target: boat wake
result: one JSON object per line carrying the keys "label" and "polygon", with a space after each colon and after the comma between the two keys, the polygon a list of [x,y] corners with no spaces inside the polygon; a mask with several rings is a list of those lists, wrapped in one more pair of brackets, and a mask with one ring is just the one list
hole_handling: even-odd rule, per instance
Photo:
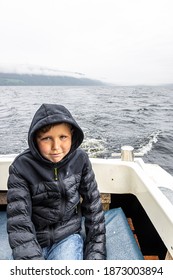
{"label": "boat wake", "polygon": [[161,130],[156,130],[158,131],[155,131],[149,135],[146,139],[145,143],[141,144],[138,150],[138,152],[144,155],[151,151],[153,147],[154,144],[158,142],[158,138],[161,133]]}
{"label": "boat wake", "polygon": [[106,152],[105,144],[106,144],[103,140],[92,138],[86,138],[85,140],[84,138],[83,144],[82,142],[81,148],[87,152],[89,157],[97,157]]}

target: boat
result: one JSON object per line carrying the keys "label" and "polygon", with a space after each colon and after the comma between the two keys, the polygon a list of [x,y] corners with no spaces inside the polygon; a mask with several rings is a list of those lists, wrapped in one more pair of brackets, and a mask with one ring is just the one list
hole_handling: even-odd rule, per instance
{"label": "boat", "polygon": [[[130,229],[130,233],[134,239],[130,237],[131,243],[126,242],[129,237],[129,233],[125,234],[125,239],[120,241],[123,244],[127,243],[128,248],[132,248],[137,253],[141,252],[144,260],[173,260],[173,176],[166,171],[160,166],[156,164],[145,163],[141,155],[134,153],[133,147],[129,146],[123,146],[120,154],[115,154],[110,158],[106,159],[102,158],[90,158],[95,174],[101,195],[104,210],[107,216],[112,223],[109,229],[113,234],[117,229],[116,222],[117,224],[119,211],[122,211],[127,222],[126,229]],[[6,221],[5,211],[6,207],[6,199],[8,170],[9,166],[16,155],[0,155],[0,172],[1,176],[0,187],[0,232]],[[7,241],[7,233],[4,231],[0,234],[1,244]],[[109,248],[114,248],[117,242],[108,237],[110,241]],[[3,251],[9,254],[11,248],[7,247]],[[0,259],[3,258],[0,250]],[[134,248],[134,240],[137,247]],[[136,251],[138,246],[139,252]],[[121,235],[119,238],[123,238]]]}

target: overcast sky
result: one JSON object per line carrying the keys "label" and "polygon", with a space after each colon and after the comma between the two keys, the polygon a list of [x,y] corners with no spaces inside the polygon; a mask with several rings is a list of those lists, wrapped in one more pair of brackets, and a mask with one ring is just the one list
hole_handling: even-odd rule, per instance
{"label": "overcast sky", "polygon": [[0,63],[1,69],[5,65],[33,65],[57,69],[62,71],[83,72],[87,77],[97,78],[117,84],[140,84],[173,83],[173,0],[0,0]]}

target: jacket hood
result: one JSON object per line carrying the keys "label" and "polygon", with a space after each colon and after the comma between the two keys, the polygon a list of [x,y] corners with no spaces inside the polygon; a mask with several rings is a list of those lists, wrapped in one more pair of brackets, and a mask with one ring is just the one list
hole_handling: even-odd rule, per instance
{"label": "jacket hood", "polygon": [[72,144],[70,152],[69,151],[70,154],[78,148],[82,142],[84,137],[83,131],[82,130],[77,123],[69,111],[63,105],[51,104],[42,104],[38,110],[36,112],[31,123],[28,134],[28,143],[30,150],[34,157],[39,158],[43,158],[39,152],[35,141],[35,137],[36,131],[44,126],[51,124],[60,123],[68,123],[72,125],[74,130],[72,138]]}

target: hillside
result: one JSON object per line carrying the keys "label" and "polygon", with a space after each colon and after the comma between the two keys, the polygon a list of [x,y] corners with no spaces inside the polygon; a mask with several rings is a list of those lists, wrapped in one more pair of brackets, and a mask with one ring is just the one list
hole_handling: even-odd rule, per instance
{"label": "hillside", "polygon": [[104,83],[98,80],[93,80],[88,78],[80,77],[67,76],[57,75],[34,74],[24,74],[8,73],[4,73],[0,72],[0,86],[88,86],[99,85],[103,85]]}

